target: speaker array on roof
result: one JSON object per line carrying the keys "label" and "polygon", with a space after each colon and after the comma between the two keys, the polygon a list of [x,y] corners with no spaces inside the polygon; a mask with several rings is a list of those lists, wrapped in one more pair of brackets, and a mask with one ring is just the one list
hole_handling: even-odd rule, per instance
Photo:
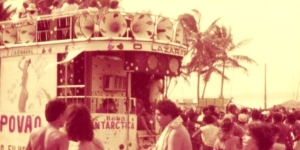
{"label": "speaker array on roof", "polygon": [[[43,21],[43,16],[39,19],[37,23],[16,26],[13,22],[7,25],[0,24],[2,28],[2,43],[7,44],[25,43],[40,42],[73,38],[82,39],[88,39],[92,37],[107,37],[111,38],[116,37],[129,37],[135,39],[151,39],[161,41],[179,43],[177,44],[186,45],[186,37],[183,26],[178,21],[169,19],[169,18],[158,16],[154,16],[149,14],[139,13],[130,14],[130,13],[125,14],[117,12],[110,12],[103,14],[96,12],[81,12],[83,13],[69,17],[65,17],[52,19],[46,18]],[[49,22],[50,25],[41,28],[41,22]]]}

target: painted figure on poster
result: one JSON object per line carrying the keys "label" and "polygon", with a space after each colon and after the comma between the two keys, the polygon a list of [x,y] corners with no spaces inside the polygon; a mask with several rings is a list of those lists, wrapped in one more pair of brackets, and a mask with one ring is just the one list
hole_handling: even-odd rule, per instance
{"label": "painted figure on poster", "polygon": [[[23,56],[21,60],[19,62],[18,66],[21,71],[22,71],[21,84],[20,83],[21,88],[21,92],[19,98],[19,105],[18,103],[19,112],[25,112],[26,104],[26,103],[28,99],[27,80],[28,82],[28,68],[31,62],[31,59],[25,60],[25,56]],[[24,61],[23,67],[21,67],[21,63]]]}

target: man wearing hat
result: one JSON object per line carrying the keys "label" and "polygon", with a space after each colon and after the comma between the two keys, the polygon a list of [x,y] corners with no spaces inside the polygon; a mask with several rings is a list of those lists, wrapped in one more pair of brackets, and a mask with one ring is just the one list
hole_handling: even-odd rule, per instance
{"label": "man wearing hat", "polygon": [[26,16],[28,19],[32,19],[34,17],[38,15],[38,9],[36,8],[36,4],[32,3],[29,3],[28,7],[26,9]]}

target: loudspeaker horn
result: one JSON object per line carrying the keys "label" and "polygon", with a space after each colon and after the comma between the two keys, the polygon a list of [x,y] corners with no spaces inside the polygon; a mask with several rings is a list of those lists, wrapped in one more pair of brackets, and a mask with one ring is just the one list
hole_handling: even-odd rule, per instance
{"label": "loudspeaker horn", "polygon": [[175,37],[175,41],[173,42],[178,43],[183,45],[187,45],[187,43],[186,34],[185,34],[183,25],[179,22],[178,23],[176,28]]}
{"label": "loudspeaker horn", "polygon": [[94,31],[94,26],[95,28],[94,24],[93,17],[86,12],[85,12],[79,16],[76,20],[74,28],[74,31],[77,38],[85,38],[89,39],[92,35]]}
{"label": "loudspeaker horn", "polygon": [[120,14],[116,12],[111,12],[109,13],[108,13],[103,16],[102,17],[100,21],[100,31],[103,36],[108,37],[122,37],[126,31],[127,29],[127,24],[125,18]]}
{"label": "loudspeaker horn", "polygon": [[20,27],[19,36],[20,40],[23,44],[26,43],[31,43],[35,41],[36,35],[36,27],[33,25],[28,25]]}
{"label": "loudspeaker horn", "polygon": [[153,21],[151,17],[149,15],[143,14],[138,14],[134,16],[131,23],[131,31],[134,37],[137,38],[148,38],[148,39],[152,37],[153,35],[155,26]]}
{"label": "loudspeaker horn", "polygon": [[173,28],[173,24],[169,19],[165,18],[161,18],[158,22],[156,29],[156,34],[158,39],[161,40],[168,41],[172,41],[174,32]]}
{"label": "loudspeaker horn", "polygon": [[3,38],[3,44],[7,45],[11,44],[15,44],[17,41],[18,34],[17,29],[16,27],[9,27],[11,28],[7,28],[3,29],[3,34],[2,32],[3,36],[2,34]]}

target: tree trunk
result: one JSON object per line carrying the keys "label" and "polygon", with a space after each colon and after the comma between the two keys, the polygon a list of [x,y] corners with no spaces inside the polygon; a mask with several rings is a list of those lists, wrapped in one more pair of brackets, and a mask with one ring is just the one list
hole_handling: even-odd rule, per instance
{"label": "tree trunk", "polygon": [[201,75],[199,71],[197,81],[197,94],[198,106],[200,103],[200,79]]}
{"label": "tree trunk", "polygon": [[225,62],[223,59],[223,63],[222,74],[221,85],[220,98],[223,98],[223,90],[224,80],[225,66]]}
{"label": "tree trunk", "polygon": [[208,82],[205,82],[203,90],[201,99],[204,99],[205,91],[206,91],[206,87]]}

